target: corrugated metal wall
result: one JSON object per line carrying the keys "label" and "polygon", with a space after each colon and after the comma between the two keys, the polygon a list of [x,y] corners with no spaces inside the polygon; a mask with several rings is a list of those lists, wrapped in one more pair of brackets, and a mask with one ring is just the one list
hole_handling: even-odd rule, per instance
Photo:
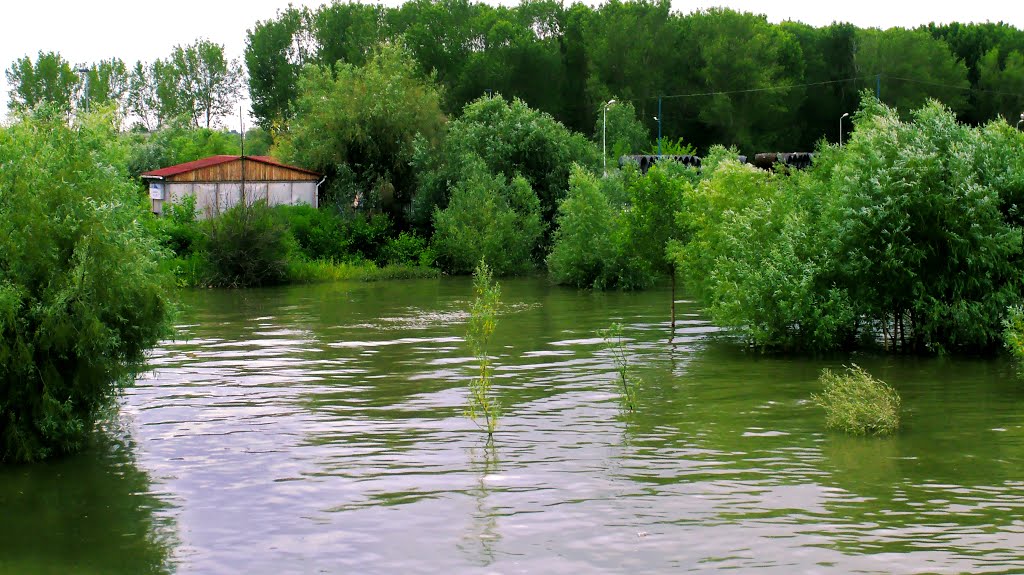
{"label": "corrugated metal wall", "polygon": [[[242,197],[240,181],[214,183],[202,182],[168,182],[166,198],[172,203],[178,203],[187,195],[195,195],[197,215],[198,219],[205,219],[218,214],[239,203]],[[267,200],[270,205],[291,205],[306,204],[316,207],[316,181],[269,182],[265,181],[251,181],[246,180],[245,195],[247,203],[251,204],[260,200]],[[162,202],[159,207],[154,200],[154,211],[161,213],[166,207],[166,202]]]}

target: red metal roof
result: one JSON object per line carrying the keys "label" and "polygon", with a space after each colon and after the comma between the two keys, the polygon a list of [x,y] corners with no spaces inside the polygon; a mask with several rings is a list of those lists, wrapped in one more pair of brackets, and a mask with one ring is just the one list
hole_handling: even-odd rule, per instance
{"label": "red metal roof", "polygon": [[[140,177],[159,179],[165,178],[213,166],[238,160],[241,156],[233,155],[217,155],[143,173]],[[245,156],[246,161],[253,161],[318,176],[322,174],[301,168],[285,164],[269,156]]]}

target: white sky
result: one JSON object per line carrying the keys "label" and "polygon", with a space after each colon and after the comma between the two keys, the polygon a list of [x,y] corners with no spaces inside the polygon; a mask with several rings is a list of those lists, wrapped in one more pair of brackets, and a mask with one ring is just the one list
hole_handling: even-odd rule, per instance
{"label": "white sky", "polygon": [[[246,33],[257,21],[273,18],[278,10],[286,7],[289,0],[92,0],[6,0],[0,10],[0,68],[6,70],[15,59],[28,55],[34,57],[40,51],[57,51],[73,64],[87,63],[118,56],[130,66],[137,60],[149,61],[168,55],[175,44],[185,45],[203,37],[224,45],[229,57],[241,59]],[[726,6],[739,10],[765,14],[772,23],[790,19],[821,27],[835,21],[849,22],[861,27],[914,27],[927,23],[1003,21],[1024,29],[1024,6],[1017,0],[969,0],[920,2],[869,0],[818,1],[798,0],[671,0],[674,10],[685,12],[715,6]],[[9,88],[5,75],[0,74],[0,118],[5,117]],[[316,6],[325,2],[292,0],[292,4]],[[387,5],[400,4],[395,0],[384,0]],[[504,0],[503,4],[517,4]]]}

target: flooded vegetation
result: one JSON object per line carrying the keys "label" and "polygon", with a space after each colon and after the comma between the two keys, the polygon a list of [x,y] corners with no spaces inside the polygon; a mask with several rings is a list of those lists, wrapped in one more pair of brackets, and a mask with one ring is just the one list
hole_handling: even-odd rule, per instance
{"label": "flooded vegetation", "polygon": [[[468,383],[480,368],[464,340],[473,292],[470,278],[289,287],[235,292],[185,291],[178,338],[163,342],[151,357],[154,369],[123,394],[119,415],[89,452],[65,460],[0,470],[0,572],[193,573],[255,572],[477,573],[482,570],[526,573],[740,571],[845,573],[1012,572],[1024,568],[1024,485],[1018,474],[1024,450],[1024,431],[1017,408],[1024,394],[1011,361],[855,356],[856,363],[893,386],[903,398],[901,430],[891,438],[858,438],[827,431],[823,412],[809,400],[823,367],[838,371],[852,358],[798,359],[751,355],[720,339],[696,304],[680,299],[678,328],[670,342],[667,288],[638,293],[587,293],[528,279],[503,279],[500,325],[492,340],[494,392],[502,405],[502,421],[491,443],[464,414]],[[618,321],[631,372],[643,380],[634,414],[622,409],[615,358],[597,332]]]}

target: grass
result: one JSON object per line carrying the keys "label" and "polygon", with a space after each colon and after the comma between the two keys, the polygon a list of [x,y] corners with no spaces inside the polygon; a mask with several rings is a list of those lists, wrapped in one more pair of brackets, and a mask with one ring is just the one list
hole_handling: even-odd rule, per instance
{"label": "grass", "polygon": [[812,394],[812,400],[826,411],[826,427],[853,435],[870,435],[881,436],[894,434],[899,429],[901,400],[897,392],[885,382],[876,379],[855,364],[847,367],[845,373],[837,374],[825,368],[818,381],[824,386],[821,394]]}
{"label": "grass", "polygon": [[390,265],[379,267],[371,262],[349,263],[345,262],[339,263],[321,260],[312,261],[293,261],[289,263],[289,279],[291,283],[320,283],[338,281],[373,281],[407,279],[432,278],[439,277],[440,273],[437,269],[423,266],[397,265]]}
{"label": "grass", "polygon": [[[372,262],[367,261],[356,263],[339,263],[323,260],[291,260],[288,265],[288,283],[295,284],[328,283],[338,281],[357,281],[368,282],[388,280],[434,278],[441,276],[440,270],[424,266],[400,265],[388,265],[380,268]],[[163,270],[168,271],[174,275],[178,287],[206,287],[205,262],[200,254],[193,254],[186,258],[181,257],[167,258],[161,264]]]}

